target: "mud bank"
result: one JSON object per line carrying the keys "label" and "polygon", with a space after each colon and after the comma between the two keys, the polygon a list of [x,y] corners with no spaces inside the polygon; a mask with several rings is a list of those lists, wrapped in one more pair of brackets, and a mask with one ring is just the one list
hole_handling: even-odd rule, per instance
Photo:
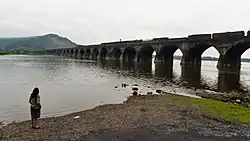
{"label": "mud bank", "polygon": [[146,141],[157,140],[176,140],[180,141],[193,140],[199,141],[214,140],[212,141],[221,140],[229,141],[238,140],[250,140],[250,118],[250,109],[242,106],[208,99],[198,99],[168,94],[163,95],[133,96],[128,98],[128,100],[121,104],[102,105],[93,109],[71,114],[65,116],[40,119],[39,122],[41,129],[37,130],[32,130],[30,127],[30,121],[10,124],[2,128],[2,140],[11,141],[34,141],[52,141],[71,140],[102,141],[106,141],[115,140],[119,141],[132,140],[142,140]]}

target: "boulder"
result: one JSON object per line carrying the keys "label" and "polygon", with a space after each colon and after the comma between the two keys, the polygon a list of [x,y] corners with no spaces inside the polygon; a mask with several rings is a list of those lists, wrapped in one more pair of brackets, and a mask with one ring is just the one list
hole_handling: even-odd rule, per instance
{"label": "boulder", "polygon": [[147,92],[148,95],[152,95],[154,93],[152,92]]}
{"label": "boulder", "polygon": [[133,91],[132,95],[133,94],[134,95],[138,95],[138,92],[137,91]]}
{"label": "boulder", "polygon": [[134,91],[138,91],[138,87],[132,87],[133,92]]}
{"label": "boulder", "polygon": [[158,90],[160,89],[156,90],[156,93],[160,93],[158,94],[162,93],[162,90]]}
{"label": "boulder", "polygon": [[237,104],[241,104],[241,100],[237,99],[236,102]]}
{"label": "boulder", "polygon": [[128,85],[129,84],[123,83],[122,82],[122,87],[126,88]]}

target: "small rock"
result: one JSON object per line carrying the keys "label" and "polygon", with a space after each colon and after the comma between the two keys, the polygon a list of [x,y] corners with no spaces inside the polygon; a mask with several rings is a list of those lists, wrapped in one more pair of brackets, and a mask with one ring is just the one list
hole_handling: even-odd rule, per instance
{"label": "small rock", "polygon": [[150,88],[149,84],[147,87],[148,88]]}
{"label": "small rock", "polygon": [[237,99],[236,102],[236,103],[241,104],[241,100]]}
{"label": "small rock", "polygon": [[145,108],[141,108],[140,111],[142,112],[146,112],[148,110]]}
{"label": "small rock", "polygon": [[117,84],[116,86],[115,84],[115,88],[118,88]]}
{"label": "small rock", "polygon": [[133,86],[138,86],[138,84],[134,84]]}
{"label": "small rock", "polygon": [[176,93],[176,90],[174,89],[173,88],[172,93]]}
{"label": "small rock", "polygon": [[139,92],[135,91],[131,94],[136,95],[138,95],[138,93]]}
{"label": "small rock", "polygon": [[127,86],[127,84],[126,83],[122,83],[122,87],[126,88]]}
{"label": "small rock", "polygon": [[79,116],[75,116],[74,119],[79,119],[81,117]]}
{"label": "small rock", "polygon": [[148,95],[152,95],[154,93],[152,92],[147,92]]}
{"label": "small rock", "polygon": [[156,92],[160,94],[161,92],[162,94],[162,90],[156,90]]}
{"label": "small rock", "polygon": [[133,92],[134,91],[138,91],[138,87],[132,87]]}

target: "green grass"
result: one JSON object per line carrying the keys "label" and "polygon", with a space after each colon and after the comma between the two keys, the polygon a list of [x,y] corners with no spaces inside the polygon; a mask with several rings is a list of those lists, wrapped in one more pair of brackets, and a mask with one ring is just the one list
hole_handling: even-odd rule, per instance
{"label": "green grass", "polygon": [[206,99],[198,99],[180,96],[172,95],[168,96],[167,97],[165,100],[169,101],[170,100],[175,104],[192,107],[196,109],[200,112],[202,113],[220,117],[231,120],[235,120],[246,123],[250,123],[250,108],[244,107],[237,104],[228,103],[222,102],[216,100]]}
{"label": "green grass", "polygon": [[0,51],[0,55],[5,55],[10,53],[5,51]]}

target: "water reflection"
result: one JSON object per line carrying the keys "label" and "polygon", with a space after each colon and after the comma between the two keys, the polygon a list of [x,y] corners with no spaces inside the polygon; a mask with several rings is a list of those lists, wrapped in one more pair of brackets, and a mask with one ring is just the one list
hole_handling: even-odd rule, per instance
{"label": "water reflection", "polygon": [[140,74],[150,77],[153,76],[152,65],[152,63],[148,62],[150,63],[139,63],[135,66],[137,66],[137,73]]}
{"label": "water reflection", "polygon": [[199,66],[183,66],[181,70],[181,79],[184,85],[189,87],[200,88],[201,88],[201,70]]}
{"label": "water reflection", "polygon": [[176,75],[174,75],[174,71],[170,65],[162,63],[149,63],[151,62],[143,63],[128,62],[118,61],[103,61],[101,62],[100,63],[102,68],[110,69],[118,71],[119,70],[125,71],[129,73],[130,75],[132,74],[136,77],[152,78],[156,80],[163,80],[169,82],[167,83],[172,83],[194,89],[208,89],[222,92],[239,91],[244,92],[246,91],[246,87],[244,86],[240,80],[240,73],[232,72],[233,71],[228,72],[224,71],[218,71],[218,75],[217,80],[212,80],[212,82],[209,78],[202,76],[202,71],[200,66],[187,66],[181,67],[181,72],[180,76]]}
{"label": "water reflection", "polygon": [[162,77],[166,79],[167,80],[171,81],[173,78],[173,72],[172,65],[170,65],[162,63],[156,63],[155,66],[155,76],[158,77]]}
{"label": "water reflection", "polygon": [[234,91],[241,91],[240,82],[240,73],[231,73],[223,72],[219,72],[218,81],[218,88],[219,90],[224,92],[236,90]]}

